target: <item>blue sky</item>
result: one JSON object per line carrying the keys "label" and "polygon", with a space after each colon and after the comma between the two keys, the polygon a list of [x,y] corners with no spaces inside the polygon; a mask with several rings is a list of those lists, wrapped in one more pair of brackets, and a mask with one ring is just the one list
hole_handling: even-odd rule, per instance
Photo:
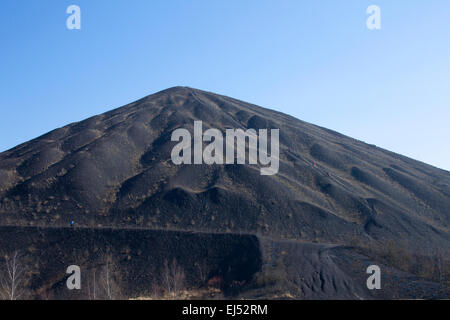
{"label": "blue sky", "polygon": [[[404,1],[366,0],[276,1],[254,0],[163,0],[42,0],[38,1],[2,0],[0,6],[0,33],[1,39],[0,62],[0,152],[54,129],[123,105],[160,90],[177,85],[183,85],[223,94],[287,113],[303,120],[335,130],[350,136],[411,157],[450,171],[450,0],[412,0]],[[81,9],[82,30],[67,30],[66,25],[66,7],[76,3]],[[381,8],[382,30],[366,29],[367,7],[373,3]]]}

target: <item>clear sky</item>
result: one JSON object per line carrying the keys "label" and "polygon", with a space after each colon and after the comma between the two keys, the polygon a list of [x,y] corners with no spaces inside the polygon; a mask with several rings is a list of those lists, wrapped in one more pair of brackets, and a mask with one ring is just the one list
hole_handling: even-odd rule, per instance
{"label": "clear sky", "polygon": [[[444,0],[313,0],[271,0],[108,0],[2,0],[0,4],[0,109],[0,152],[54,129],[115,108],[171,86],[183,85],[227,95],[286,113],[306,121],[329,128],[350,136],[411,157],[450,171],[450,0]],[[66,8],[73,3],[81,7],[81,30],[67,30],[66,25]],[[381,30],[368,30],[366,26],[366,8],[373,3],[381,8]]]}

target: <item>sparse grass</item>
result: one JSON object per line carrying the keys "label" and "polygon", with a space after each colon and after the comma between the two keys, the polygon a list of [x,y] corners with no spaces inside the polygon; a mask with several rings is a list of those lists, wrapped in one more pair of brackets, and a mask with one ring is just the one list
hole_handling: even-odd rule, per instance
{"label": "sparse grass", "polygon": [[163,272],[161,276],[161,280],[164,290],[164,294],[165,294],[174,299],[178,298],[186,289],[185,274],[184,270],[177,262],[174,258],[170,266],[167,260],[165,259]]}
{"label": "sparse grass", "polygon": [[204,288],[184,290],[180,291],[177,296],[170,295],[165,292],[155,292],[148,296],[142,296],[129,299],[132,300],[195,300],[218,299],[223,299],[224,297],[223,292],[218,288],[214,288],[210,287],[208,288]]}
{"label": "sparse grass", "polygon": [[256,286],[264,291],[264,297],[272,299],[290,299],[294,298],[294,296],[290,289],[295,287],[288,275],[286,265],[282,257],[279,257],[274,260],[264,265],[259,273],[256,274],[255,281]]}
{"label": "sparse grass", "polygon": [[350,242],[353,247],[362,254],[372,259],[402,271],[410,273],[426,280],[443,284],[450,285],[450,258],[445,255],[442,250],[436,248],[427,254],[420,254],[413,252],[404,244],[402,245],[392,240],[376,241],[364,242],[355,237]]}

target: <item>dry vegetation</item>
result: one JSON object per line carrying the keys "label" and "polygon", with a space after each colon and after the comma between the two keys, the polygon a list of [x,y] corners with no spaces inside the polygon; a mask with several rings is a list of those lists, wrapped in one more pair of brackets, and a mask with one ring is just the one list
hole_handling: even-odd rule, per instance
{"label": "dry vegetation", "polygon": [[[208,280],[207,274],[201,266],[201,264],[197,264],[199,275],[200,285],[196,286],[188,286],[186,280],[185,271],[182,266],[178,264],[176,258],[170,261],[166,259],[160,272],[154,279],[158,279],[153,283],[149,283],[149,290],[150,294],[144,296],[132,298],[136,300],[177,300],[200,299],[219,299],[224,297],[221,285],[221,277],[214,277]],[[95,267],[87,268],[82,274],[82,288],[81,290],[82,298],[88,300],[112,300],[129,299],[122,292],[122,278],[121,271],[111,254],[101,254],[99,264]],[[24,255],[21,255],[19,251],[15,251],[11,254],[6,254],[2,257],[4,261],[0,267],[0,300],[16,300],[33,298],[29,291],[26,268],[24,261]],[[41,290],[37,297],[40,299],[50,299],[55,297],[46,290]]]}
{"label": "dry vegetation", "polygon": [[0,298],[7,300],[17,300],[23,298],[25,293],[25,278],[26,276],[25,267],[22,260],[22,257],[19,251],[14,251],[12,254],[4,256],[4,265],[0,270]]}
{"label": "dry vegetation", "polygon": [[120,282],[120,272],[119,268],[115,265],[113,259],[111,255],[105,255],[103,258],[103,264],[98,268],[92,268],[88,274],[86,283],[87,295],[89,300],[113,300],[122,298],[119,282]]}
{"label": "dry vegetation", "polygon": [[450,286],[450,258],[444,254],[444,250],[438,248],[434,248],[429,251],[422,254],[412,252],[407,243],[401,244],[392,240],[363,242],[358,237],[353,237],[350,242],[353,247],[362,254],[376,261],[378,261],[386,265],[411,274],[429,281],[439,283],[446,286]]}

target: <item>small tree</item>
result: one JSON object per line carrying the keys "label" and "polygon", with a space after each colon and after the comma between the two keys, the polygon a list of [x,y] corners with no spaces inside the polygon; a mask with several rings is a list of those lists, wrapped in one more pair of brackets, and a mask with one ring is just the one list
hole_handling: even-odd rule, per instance
{"label": "small tree", "polygon": [[208,271],[207,267],[205,263],[196,262],[194,265],[197,267],[198,273],[198,279],[199,279],[202,286],[207,284],[208,278]]}
{"label": "small tree", "polygon": [[89,300],[96,300],[98,296],[97,281],[96,276],[96,272],[95,268],[92,270],[90,275],[88,275],[89,277],[87,283],[87,292]]}
{"label": "small tree", "polygon": [[177,263],[174,258],[170,266],[166,259],[164,263],[164,268],[162,278],[163,285],[168,295],[172,298],[176,298],[179,294],[185,287],[185,275],[184,271]]}
{"label": "small tree", "polygon": [[0,281],[1,289],[0,293],[2,298],[10,300],[16,300],[21,298],[24,292],[23,291],[25,271],[22,263],[20,253],[16,250],[13,254],[9,256],[5,256],[5,267],[0,276]]}
{"label": "small tree", "polygon": [[449,270],[448,260],[445,259],[445,255],[442,251],[441,249],[437,248],[434,253],[434,263],[436,276],[436,280],[441,284],[443,284],[447,279],[447,274]]}
{"label": "small tree", "polygon": [[106,300],[113,300],[119,298],[120,294],[120,289],[116,281],[117,279],[117,270],[111,255],[105,256],[105,264],[101,271],[100,276],[100,285],[103,290],[104,296]]}

